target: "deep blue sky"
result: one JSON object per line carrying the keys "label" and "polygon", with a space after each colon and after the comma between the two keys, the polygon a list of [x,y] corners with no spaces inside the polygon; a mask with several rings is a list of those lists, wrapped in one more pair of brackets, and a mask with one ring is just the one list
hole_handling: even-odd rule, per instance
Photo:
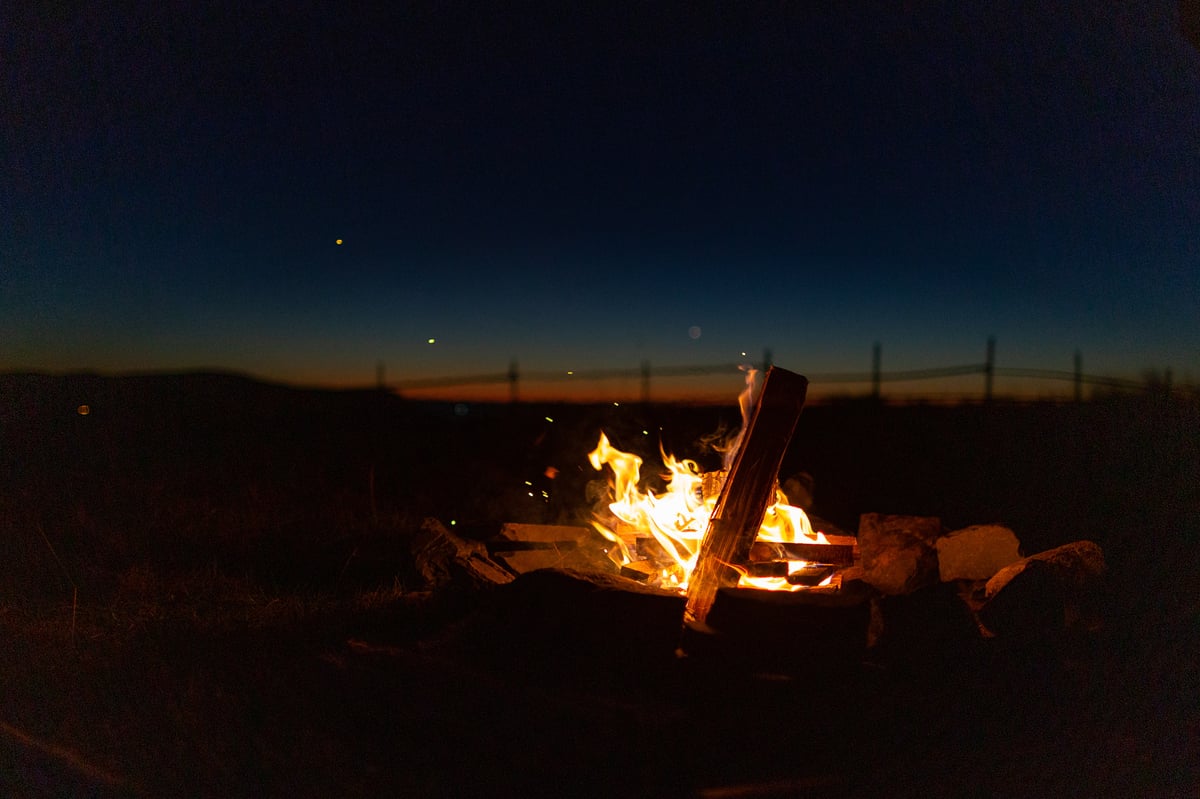
{"label": "deep blue sky", "polygon": [[514,356],[529,371],[730,362],[770,347],[778,364],[803,372],[866,370],[875,340],[883,344],[885,369],[908,369],[980,361],[988,335],[996,335],[1001,366],[1069,369],[1078,348],[1089,372],[1124,376],[1171,366],[1178,380],[1200,380],[1200,52],[1181,35],[1176,2],[1127,3],[776,3],[615,11],[622,4],[396,3],[368,12],[346,3],[289,3],[275,11],[199,2],[55,12],[7,7],[1,13],[4,148],[0,156],[0,369],[128,371],[220,367],[301,383],[370,383],[381,360],[391,380],[503,370]]}

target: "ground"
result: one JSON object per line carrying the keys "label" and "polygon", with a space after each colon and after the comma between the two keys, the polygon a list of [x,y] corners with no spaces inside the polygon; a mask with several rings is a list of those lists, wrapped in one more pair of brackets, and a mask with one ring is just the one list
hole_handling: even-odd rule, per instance
{"label": "ground", "polygon": [[430,591],[413,572],[409,542],[427,515],[477,535],[508,521],[573,521],[586,512],[587,454],[602,426],[627,443],[661,427],[672,449],[737,418],[729,408],[637,408],[625,416],[597,407],[452,409],[367,393],[302,392],[226,378],[131,382],[7,377],[3,381],[0,517],[0,793],[16,796],[330,795],[865,796],[1194,796],[1200,783],[1200,611],[1197,548],[1198,408],[1158,397],[1103,397],[1079,404],[885,408],[855,402],[807,409],[783,470],[813,474],[817,513],[852,531],[859,512],[939,514],[950,528],[995,520],[1011,525],[1029,552],[1084,537],[1104,546],[1111,571],[1101,602],[1105,625],[1093,634],[1033,645],[925,646],[834,664],[812,659],[764,666],[718,648],[678,659],[671,600],[611,594],[564,575],[540,575],[493,591],[461,584]]}

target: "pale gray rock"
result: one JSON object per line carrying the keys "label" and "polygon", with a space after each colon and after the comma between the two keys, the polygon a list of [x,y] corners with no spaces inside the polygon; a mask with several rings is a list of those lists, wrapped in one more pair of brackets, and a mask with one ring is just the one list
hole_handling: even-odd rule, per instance
{"label": "pale gray rock", "polygon": [[944,582],[959,580],[987,580],[1005,567],[1021,559],[1019,540],[1012,530],[1001,525],[990,524],[972,526],[952,532],[937,539],[936,544],[940,580]]}

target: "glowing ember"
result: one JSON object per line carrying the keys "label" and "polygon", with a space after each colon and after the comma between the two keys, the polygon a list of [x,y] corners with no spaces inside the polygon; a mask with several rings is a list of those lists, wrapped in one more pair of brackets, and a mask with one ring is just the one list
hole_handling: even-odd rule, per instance
{"label": "glowing ember", "polygon": [[[602,432],[597,446],[588,456],[593,469],[611,468],[612,501],[606,506],[609,513],[593,520],[592,525],[615,546],[608,553],[618,564],[652,576],[651,581],[661,586],[685,591],[725,478],[726,472],[702,473],[696,461],[676,458],[659,448],[666,471],[662,492],[640,488],[642,460],[638,455],[618,450]],[[758,537],[759,541],[820,544],[829,543],[823,534],[814,531],[803,509],[787,504],[787,497],[776,487],[775,503],[767,509]],[[796,579],[809,564],[804,561],[789,561],[786,576],[751,577],[741,567],[742,577],[738,585],[763,589],[795,591],[809,588]],[[752,371],[740,401],[745,419],[754,402],[755,375]],[[740,442],[736,439],[727,456],[733,453]],[[820,584],[829,584],[832,574]]]}

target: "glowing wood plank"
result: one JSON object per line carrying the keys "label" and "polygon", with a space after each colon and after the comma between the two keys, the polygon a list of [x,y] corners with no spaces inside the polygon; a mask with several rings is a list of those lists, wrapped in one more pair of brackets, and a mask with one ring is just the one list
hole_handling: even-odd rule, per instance
{"label": "glowing wood plank", "polygon": [[745,432],[742,443],[718,500],[700,548],[696,567],[690,580],[684,621],[703,624],[720,588],[736,586],[740,575],[731,565],[746,562],[773,495],[781,462],[795,430],[805,399],[808,382],[805,377],[773,366],[767,373],[759,400]]}
{"label": "glowing wood plank", "polygon": [[753,543],[749,556],[749,562],[757,562],[781,560],[802,560],[819,563],[846,565],[852,565],[855,561],[855,550],[858,542],[854,537],[830,535],[826,537],[829,543],[801,542],[777,542],[757,541]]}

